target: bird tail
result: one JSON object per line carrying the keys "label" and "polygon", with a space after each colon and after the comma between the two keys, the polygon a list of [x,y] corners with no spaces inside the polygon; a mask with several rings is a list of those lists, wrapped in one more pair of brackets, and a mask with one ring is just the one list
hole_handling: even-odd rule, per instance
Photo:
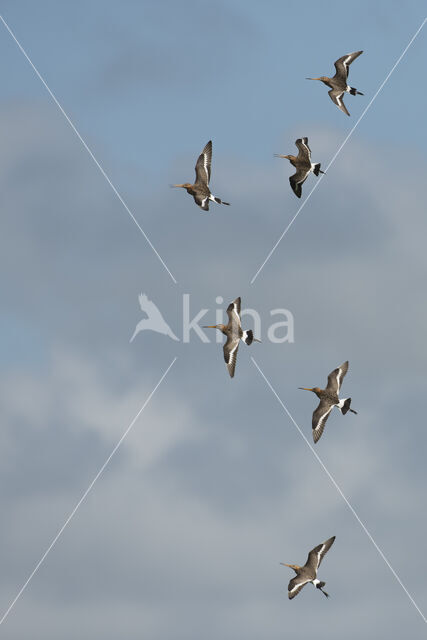
{"label": "bird tail", "polygon": [[315,163],[312,168],[314,175],[318,176],[320,174],[318,173],[323,173],[320,169],[321,163]]}
{"label": "bird tail", "polygon": [[250,345],[255,341],[256,342],[261,342],[261,341],[255,338],[254,338],[252,330],[245,330],[247,331],[243,331],[243,335],[242,335],[241,339],[245,344]]}
{"label": "bird tail", "polygon": [[252,344],[252,343],[254,339],[252,330],[245,330],[247,331],[243,331],[243,334],[241,339],[244,343],[248,345]]}
{"label": "bird tail", "polygon": [[223,201],[219,198],[215,196],[212,196],[213,199],[216,203],[225,205],[229,206],[230,204],[230,203]]}
{"label": "bird tail", "polygon": [[363,93],[359,91],[355,88],[351,87],[349,87],[348,92],[352,95],[356,95],[356,94],[360,95],[364,95]]}
{"label": "bird tail", "polygon": [[339,407],[343,415],[344,415],[349,411],[351,402],[351,398],[345,398],[347,399],[343,399],[340,401],[340,405]]}

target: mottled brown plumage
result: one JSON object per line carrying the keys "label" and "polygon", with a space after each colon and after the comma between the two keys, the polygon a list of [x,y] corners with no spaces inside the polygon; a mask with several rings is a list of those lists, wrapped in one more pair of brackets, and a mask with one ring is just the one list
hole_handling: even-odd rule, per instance
{"label": "mottled brown plumage", "polygon": [[219,330],[227,336],[227,340],[223,347],[224,358],[230,377],[234,377],[237,355],[238,348],[240,340],[249,346],[253,342],[261,342],[253,337],[253,330],[242,330],[240,317],[241,303],[241,298],[237,297],[227,308],[227,313],[229,321],[227,325],[221,324],[204,326],[204,328],[215,328]]}
{"label": "mottled brown plumage", "polygon": [[335,369],[329,374],[326,389],[320,389],[319,387],[309,388],[299,388],[301,389],[314,392],[321,401],[313,413],[312,421],[313,437],[315,443],[318,441],[322,434],[327,420],[334,406],[338,407],[344,416],[349,411],[355,414],[358,413],[350,408],[351,398],[339,399],[339,392],[344,377],[348,370],[349,363],[346,361],[339,367]]}
{"label": "mottled brown plumage", "polygon": [[350,64],[359,56],[364,52],[362,51],[357,51],[343,56],[337,60],[334,64],[336,71],[335,75],[331,78],[324,76],[313,78],[306,78],[312,80],[317,80],[321,81],[331,89],[328,93],[331,99],[338,107],[342,111],[349,116],[350,115],[343,101],[343,94],[346,92],[352,95],[365,95],[353,87],[348,86],[347,81]]}
{"label": "mottled brown plumage", "polygon": [[317,176],[324,171],[320,170],[321,163],[311,163],[311,150],[308,144],[308,138],[304,137],[296,140],[295,143],[299,151],[298,156],[274,154],[276,157],[288,159],[296,169],[296,173],[289,178],[290,185],[296,196],[300,198],[302,194],[302,186],[311,171]]}
{"label": "mottled brown plumage", "polygon": [[335,540],[335,535],[323,543],[317,546],[309,552],[307,560],[304,566],[300,566],[291,564],[279,563],[285,566],[292,568],[297,575],[292,579],[290,581],[288,587],[288,595],[289,599],[293,599],[302,589],[307,584],[310,582],[316,586],[328,598],[329,594],[322,590],[326,583],[317,579],[317,572],[323,558],[334,542]]}
{"label": "mottled brown plumage", "polygon": [[197,161],[195,168],[196,176],[196,180],[194,184],[189,183],[175,184],[171,186],[185,188],[188,194],[192,195],[197,205],[206,211],[209,210],[209,201],[213,201],[220,204],[229,205],[230,203],[222,201],[219,197],[213,196],[209,188],[209,184],[211,172],[212,150],[212,141],[209,141],[205,146]]}

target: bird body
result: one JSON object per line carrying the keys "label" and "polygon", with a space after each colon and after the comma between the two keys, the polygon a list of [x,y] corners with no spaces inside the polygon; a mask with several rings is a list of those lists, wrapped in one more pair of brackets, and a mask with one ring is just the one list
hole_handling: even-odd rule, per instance
{"label": "bird body", "polygon": [[350,115],[343,101],[343,96],[345,92],[354,95],[365,95],[347,84],[349,69],[350,64],[359,56],[364,52],[362,51],[358,51],[343,56],[337,60],[336,60],[334,64],[336,71],[335,75],[331,78],[324,76],[313,78],[306,78],[312,80],[318,80],[330,87],[329,96],[339,109],[349,116]]}
{"label": "bird body", "polygon": [[349,411],[357,415],[357,412],[350,408],[351,398],[340,399],[339,394],[340,388],[344,377],[348,370],[349,363],[346,361],[339,367],[335,369],[329,374],[326,389],[320,389],[319,387],[309,388],[299,388],[301,389],[314,392],[320,400],[319,404],[313,413],[312,421],[313,437],[315,443],[319,440],[323,432],[327,420],[334,406],[338,407],[344,416]]}
{"label": "bird body", "polygon": [[211,193],[209,186],[211,171],[212,149],[212,141],[209,141],[205,146],[197,161],[195,168],[196,176],[196,180],[194,184],[189,183],[175,184],[171,186],[185,188],[188,194],[192,195],[197,205],[207,212],[209,209],[209,200],[220,204],[229,205],[230,203],[222,201],[222,200]]}
{"label": "bird body", "polygon": [[288,159],[296,169],[296,173],[289,178],[290,185],[296,196],[300,198],[302,194],[302,185],[307,178],[310,172],[312,172],[317,176],[324,171],[320,170],[321,163],[311,163],[311,150],[308,144],[308,138],[304,137],[296,140],[295,143],[299,151],[298,156],[274,154],[276,157]]}
{"label": "bird body", "polygon": [[229,321],[227,325],[221,324],[204,326],[204,328],[215,328],[221,331],[228,338],[223,347],[224,358],[230,377],[234,377],[238,349],[240,340],[249,346],[253,342],[262,342],[254,338],[252,330],[242,330],[240,317],[241,305],[241,298],[239,297],[228,305],[227,312]]}
{"label": "bird body", "polygon": [[291,564],[279,563],[285,566],[290,567],[295,571],[296,575],[288,584],[288,595],[289,599],[293,599],[302,589],[307,584],[311,582],[316,588],[320,589],[325,596],[329,598],[329,594],[322,590],[326,583],[317,579],[317,572],[323,558],[334,542],[335,540],[335,535],[323,543],[317,546],[310,551],[306,562],[304,566],[300,566]]}

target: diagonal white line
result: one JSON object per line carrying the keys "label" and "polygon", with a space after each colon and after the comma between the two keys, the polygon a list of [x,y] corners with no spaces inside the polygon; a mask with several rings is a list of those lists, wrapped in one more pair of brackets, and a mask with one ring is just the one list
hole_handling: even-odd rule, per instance
{"label": "diagonal white line", "polygon": [[120,446],[134,425],[141,414],[149,403],[156,391],[163,381],[174,364],[177,358],[175,357],[161,377],[152,391],[119,440],[75,506],[37,563],[25,582],[0,619],[0,625],[3,623],[41,566],[52,549],[55,545],[70,522],[106,468]]}
{"label": "diagonal white line", "polygon": [[251,355],[251,360],[266,383],[269,388],[296,428],[301,436],[304,440],[330,480],[342,498],[353,515],[356,519],[371,542],[392,573],[395,578],[406,594],[422,618],[425,623],[427,623],[426,618],[403,583],[385,555],[376,542],[364,523],[362,521],[336,481],[323,462],[287,408],[253,357]]}
{"label": "diagonal white line", "polygon": [[11,36],[39,79],[42,83],[51,97],[89,155],[109,185],[120,202],[135,224],[175,284],[178,284],[175,278],[141,226],[116,188],[88,145],[83,138],[60,103],[22,46],[9,26],[0,14],[0,19]]}
{"label": "diagonal white line", "polygon": [[[412,44],[423,28],[427,18],[425,18],[405,48],[402,52],[385,78],[354,125],[351,129],[326,167],[326,174],[360,123],[383,88],[403,58]],[[277,241],[266,257],[264,261],[258,269],[250,282],[251,286],[255,281],[259,274],[269,260],[288,231],[298,216],[313,193],[324,178],[323,174],[317,181]]]}

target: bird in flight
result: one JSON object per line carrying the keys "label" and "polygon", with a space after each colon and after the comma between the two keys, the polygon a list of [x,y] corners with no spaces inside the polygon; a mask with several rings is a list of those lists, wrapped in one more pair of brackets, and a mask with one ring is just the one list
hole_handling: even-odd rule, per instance
{"label": "bird in flight", "polygon": [[324,591],[323,588],[326,583],[317,579],[317,572],[323,558],[334,542],[335,540],[335,535],[323,543],[317,546],[309,552],[307,560],[304,566],[300,566],[291,564],[280,563],[281,565],[289,567],[295,571],[296,575],[288,584],[288,595],[289,599],[293,599],[302,589],[307,584],[311,582],[316,588],[320,589],[325,596],[329,598],[329,594]]}
{"label": "bird in flight", "polygon": [[318,80],[330,87],[329,96],[339,109],[349,116],[350,115],[343,101],[343,97],[344,93],[364,95],[364,94],[347,84],[349,69],[350,64],[359,56],[364,52],[362,51],[358,51],[343,56],[337,60],[334,64],[336,71],[335,75],[331,78],[324,76],[313,78],[305,78],[312,80]]}
{"label": "bird in flight", "polygon": [[347,360],[339,367],[335,369],[329,374],[326,389],[321,389],[317,387],[311,388],[306,388],[298,387],[300,389],[314,392],[320,400],[319,404],[313,413],[312,421],[313,437],[315,443],[318,441],[322,434],[327,420],[334,406],[338,407],[344,416],[349,411],[357,415],[357,412],[350,408],[351,398],[339,399],[339,392],[344,377],[348,370],[349,364]]}
{"label": "bird in flight", "polygon": [[224,358],[230,377],[234,377],[238,349],[240,340],[249,346],[254,342],[262,342],[254,337],[252,330],[242,330],[240,317],[241,307],[241,298],[239,297],[228,305],[227,312],[229,321],[227,325],[221,324],[204,326],[203,328],[215,328],[220,330],[223,334],[227,336],[227,340],[223,346]]}
{"label": "bird in flight", "polygon": [[209,188],[209,184],[211,173],[212,147],[212,141],[210,140],[205,146],[198,158],[195,168],[196,176],[196,180],[194,184],[189,183],[175,184],[171,186],[185,188],[188,193],[193,196],[194,200],[199,207],[206,211],[209,211],[209,200],[220,204],[229,205],[230,203],[222,201],[221,199],[213,195]]}
{"label": "bird in flight", "polygon": [[299,151],[298,156],[274,154],[276,157],[288,159],[296,169],[296,173],[289,178],[289,181],[293,191],[298,198],[301,198],[302,192],[302,185],[307,178],[310,172],[312,172],[317,176],[321,173],[325,173],[320,169],[321,163],[311,163],[311,150],[308,144],[308,137],[296,139],[295,144]]}

